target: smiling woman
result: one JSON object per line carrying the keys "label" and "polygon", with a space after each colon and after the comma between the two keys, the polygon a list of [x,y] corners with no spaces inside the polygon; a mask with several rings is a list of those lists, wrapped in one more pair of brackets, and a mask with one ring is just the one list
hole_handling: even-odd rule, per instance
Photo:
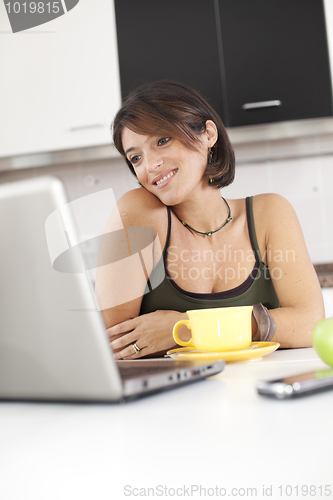
{"label": "smiling woman", "polygon": [[[97,269],[96,292],[116,358],[136,358],[161,354],[175,346],[171,330],[178,320],[187,318],[186,311],[196,309],[245,305],[254,305],[253,338],[257,340],[275,340],[285,347],[298,347],[311,345],[312,326],[324,315],[322,296],[317,277],[308,255],[297,218],[290,204],[278,195],[264,194],[244,199],[226,200],[221,196],[221,189],[233,181],[235,168],[234,154],[225,128],[219,116],[197,92],[183,84],[170,81],[162,81],[146,85],[131,93],[116,116],[113,129],[115,145],[140,183],[142,188],[127,193],[119,200],[117,210],[112,214],[105,230],[106,235],[123,227],[122,245],[112,246],[108,238],[102,239],[99,256],[103,264]],[[142,234],[151,234],[149,241]],[[115,266],[114,253],[119,257]]]}
{"label": "smiling woman", "polygon": [[127,127],[139,135],[158,136],[161,146],[171,138],[177,139],[190,150],[196,150],[201,136],[206,129],[206,121],[211,119],[217,128],[218,136],[213,148],[207,175],[215,179],[217,187],[225,187],[234,180],[234,153],[224,126],[220,117],[215,111],[199,94],[189,87],[181,83],[170,81],[162,81],[153,83],[133,91],[128,97],[125,104],[119,112],[114,122],[113,135],[114,143],[119,152],[124,156],[130,169],[135,174],[132,162],[127,158],[124,148],[122,138],[123,128]]}

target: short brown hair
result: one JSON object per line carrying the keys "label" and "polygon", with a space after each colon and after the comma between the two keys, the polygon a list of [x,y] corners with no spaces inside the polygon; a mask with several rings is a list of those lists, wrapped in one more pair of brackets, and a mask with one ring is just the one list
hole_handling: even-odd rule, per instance
{"label": "short brown hair", "polygon": [[166,135],[176,138],[189,148],[195,150],[195,145],[199,140],[198,136],[206,130],[206,120],[212,120],[218,129],[218,139],[212,149],[212,159],[207,165],[204,177],[213,180],[212,186],[219,188],[227,186],[234,180],[235,170],[235,163],[234,152],[225,128],[220,117],[210,105],[192,88],[182,83],[167,80],[163,80],[144,85],[132,91],[125,100],[122,107],[118,112],[113,123],[113,139],[116,148],[125,158],[130,170],[135,174],[134,168],[127,158],[123,149],[121,135],[125,126],[134,132],[143,135]]}

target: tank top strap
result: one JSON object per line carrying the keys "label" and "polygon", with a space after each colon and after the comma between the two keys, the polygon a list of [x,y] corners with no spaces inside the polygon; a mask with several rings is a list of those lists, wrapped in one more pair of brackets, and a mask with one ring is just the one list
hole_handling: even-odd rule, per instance
{"label": "tank top strap", "polygon": [[246,198],[246,210],[248,230],[252,248],[257,262],[262,264],[262,260],[258,243],[255,228],[254,218],[253,211],[253,196]]}
{"label": "tank top strap", "polygon": [[170,240],[171,228],[171,210],[169,206],[166,206],[167,210],[168,224],[167,231],[167,235],[165,245],[163,251],[163,257],[165,261],[166,257],[169,245]]}

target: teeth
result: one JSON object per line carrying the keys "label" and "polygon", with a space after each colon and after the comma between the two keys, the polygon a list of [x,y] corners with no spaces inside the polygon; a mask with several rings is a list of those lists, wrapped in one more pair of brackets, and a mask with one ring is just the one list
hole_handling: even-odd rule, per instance
{"label": "teeth", "polygon": [[171,172],[167,175],[158,181],[157,180],[156,185],[158,185],[165,181],[169,178],[173,176],[176,172],[177,171],[173,171]]}

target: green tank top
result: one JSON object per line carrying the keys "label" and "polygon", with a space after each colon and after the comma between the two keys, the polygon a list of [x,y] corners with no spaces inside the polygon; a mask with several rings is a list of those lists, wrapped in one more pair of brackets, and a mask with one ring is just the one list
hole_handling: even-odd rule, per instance
{"label": "green tank top", "polygon": [[255,264],[248,278],[240,285],[230,290],[216,293],[194,293],[186,291],[179,287],[171,278],[166,267],[166,261],[169,244],[171,229],[171,219],[170,208],[167,206],[168,222],[168,229],[166,243],[163,252],[163,256],[154,269],[151,274],[143,297],[140,314],[144,314],[158,310],[173,310],[181,312],[197,309],[252,305],[257,303],[261,303],[269,309],[281,307],[277,296],[269,273],[269,269],[262,261],[258,244],[255,229],[252,204],[253,198],[249,196],[246,200],[246,207],[247,221],[251,244],[256,260]]}

